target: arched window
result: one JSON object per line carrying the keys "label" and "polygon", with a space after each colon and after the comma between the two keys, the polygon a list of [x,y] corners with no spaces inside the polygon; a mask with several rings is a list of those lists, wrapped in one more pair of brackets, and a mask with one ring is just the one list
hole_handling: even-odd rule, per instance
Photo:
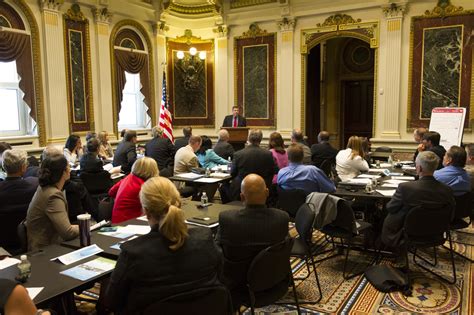
{"label": "arched window", "polygon": [[[39,51],[35,51],[34,56],[32,46],[38,47],[38,29],[31,13],[22,0],[10,3],[1,0],[0,5],[0,113],[0,137],[6,137],[38,134],[37,124],[41,94],[39,62]],[[41,136],[40,143],[45,139]]]}
{"label": "arched window", "polygon": [[152,58],[151,45],[144,29],[138,23],[131,21],[123,21],[116,25],[112,33],[111,39],[112,61],[112,70],[114,101],[114,116],[118,131],[125,128],[134,129],[143,129],[150,128],[155,122],[152,114],[154,109],[153,90],[153,72],[151,62]]}

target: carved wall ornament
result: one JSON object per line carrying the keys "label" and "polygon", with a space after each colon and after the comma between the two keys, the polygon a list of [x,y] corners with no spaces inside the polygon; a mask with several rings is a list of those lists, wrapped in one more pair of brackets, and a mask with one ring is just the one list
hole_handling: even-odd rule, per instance
{"label": "carved wall ornament", "polygon": [[361,18],[356,20],[351,16],[344,14],[336,14],[327,18],[322,24],[320,23],[317,24],[317,27],[331,26],[335,25],[348,24],[352,24],[361,22]]}
{"label": "carved wall ornament", "polygon": [[46,9],[59,11],[61,6],[64,2],[64,0],[39,0],[39,4],[42,9]]}
{"label": "carved wall ornament", "polygon": [[92,8],[92,12],[95,18],[95,21],[109,24],[113,15],[106,7],[100,9],[98,8]]}
{"label": "carved wall ornament", "polygon": [[286,17],[281,20],[277,22],[277,24],[279,28],[280,31],[290,31],[294,30],[296,23],[296,19],[292,19]]}
{"label": "carved wall ornament", "polygon": [[441,17],[448,16],[457,15],[465,13],[463,7],[459,6],[452,5],[450,0],[438,0],[436,7],[432,10],[431,11],[427,10],[425,12],[424,16],[427,17]]}
{"label": "carved wall ornament", "polygon": [[217,34],[219,38],[227,37],[227,36],[229,32],[229,27],[224,25],[218,25],[217,27],[213,29],[213,32]]}
{"label": "carved wall ornament", "polygon": [[406,10],[407,5],[404,3],[399,4],[393,3],[392,3],[388,6],[386,6],[382,8],[382,10],[385,16],[388,18],[403,17],[404,14]]}
{"label": "carved wall ornament", "polygon": [[76,21],[83,21],[87,20],[87,19],[82,12],[79,5],[77,3],[73,3],[75,4],[72,4],[71,8],[67,10],[67,12],[65,15],[66,18]]}
{"label": "carved wall ornament", "polygon": [[201,37],[194,36],[192,33],[192,30],[188,29],[186,29],[183,36],[179,36],[172,40],[172,41],[180,43],[185,43],[189,45],[193,44],[194,43],[206,43],[210,41],[201,39]]}
{"label": "carved wall ornament", "polygon": [[258,36],[265,36],[272,35],[266,32],[268,31],[264,30],[260,29],[260,28],[256,23],[252,23],[251,25],[250,23],[249,29],[248,31],[243,33],[241,37],[254,38]]}
{"label": "carved wall ornament", "polygon": [[167,26],[165,21],[161,20],[157,23],[152,23],[153,34],[156,36],[157,35],[165,35],[168,30],[169,32],[169,26]]}

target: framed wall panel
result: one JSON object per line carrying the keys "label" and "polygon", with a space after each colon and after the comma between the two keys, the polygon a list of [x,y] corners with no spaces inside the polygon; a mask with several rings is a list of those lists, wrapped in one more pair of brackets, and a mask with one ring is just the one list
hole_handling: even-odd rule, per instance
{"label": "framed wall panel", "polygon": [[260,29],[256,24],[252,24],[247,31],[241,37],[236,37],[234,44],[235,66],[236,76],[235,74],[236,101],[235,105],[242,107],[243,113],[247,120],[248,126],[272,127],[276,127],[276,34],[267,32]]}
{"label": "framed wall panel", "polygon": [[428,127],[431,116],[431,110],[435,107],[442,107],[451,106],[467,108],[467,115],[465,125],[466,129],[470,126],[472,119],[471,113],[473,104],[472,85],[472,65],[473,57],[472,32],[474,32],[474,11],[465,11],[460,7],[452,6],[449,0],[438,1],[438,5],[431,11],[426,11],[424,16],[413,17],[411,21],[410,66],[408,120],[407,124],[409,129],[420,127]]}
{"label": "framed wall panel", "polygon": [[89,32],[89,21],[82,13],[78,4],[73,4],[64,16],[64,27],[66,70],[69,120],[71,132],[85,132],[94,129],[93,103],[91,77],[90,43]]}

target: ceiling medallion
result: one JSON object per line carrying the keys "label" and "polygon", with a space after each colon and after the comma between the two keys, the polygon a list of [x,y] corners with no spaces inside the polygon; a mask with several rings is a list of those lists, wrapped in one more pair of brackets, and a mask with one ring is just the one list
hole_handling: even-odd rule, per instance
{"label": "ceiling medallion", "polygon": [[322,24],[320,23],[317,24],[317,27],[333,26],[334,25],[349,24],[360,23],[361,19],[356,20],[350,16],[345,14],[336,14],[327,18]]}

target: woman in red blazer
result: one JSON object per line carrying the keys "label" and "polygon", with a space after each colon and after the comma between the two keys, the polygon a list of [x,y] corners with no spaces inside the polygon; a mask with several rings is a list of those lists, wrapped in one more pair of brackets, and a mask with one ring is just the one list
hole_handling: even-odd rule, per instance
{"label": "woman in red blazer", "polygon": [[152,177],[158,176],[159,172],[157,164],[155,160],[151,158],[144,157],[144,158],[139,159],[133,164],[131,173],[113,186],[109,191],[109,196],[115,198],[112,214],[112,223],[116,224],[125,221],[138,217],[142,215],[142,207],[139,199],[139,195],[141,187],[146,180]]}

